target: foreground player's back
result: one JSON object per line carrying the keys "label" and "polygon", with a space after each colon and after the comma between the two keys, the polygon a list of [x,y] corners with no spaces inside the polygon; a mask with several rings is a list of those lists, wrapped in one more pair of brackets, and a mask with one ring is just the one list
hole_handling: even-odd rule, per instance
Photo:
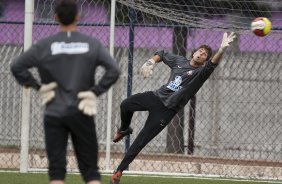
{"label": "foreground player's back", "polygon": [[[38,69],[42,83],[47,84],[51,82],[55,82],[59,85],[57,86],[55,99],[47,105],[45,114],[59,116],[68,114],[78,110],[77,105],[79,101],[77,97],[78,92],[92,89],[97,95],[99,95],[107,90],[109,86],[118,75],[119,71],[117,65],[102,44],[96,39],[82,34],[78,32],[60,32],[55,35],[40,41],[31,48],[30,51],[25,53],[26,57],[20,57],[19,61],[25,58],[29,59],[30,65],[36,66]],[[95,71],[98,65],[104,66],[107,70],[101,82],[105,86],[95,85]]]}

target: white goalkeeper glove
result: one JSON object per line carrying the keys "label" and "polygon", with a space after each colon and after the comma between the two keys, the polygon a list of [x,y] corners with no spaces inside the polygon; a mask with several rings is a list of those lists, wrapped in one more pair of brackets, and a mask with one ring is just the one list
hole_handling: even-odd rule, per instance
{"label": "white goalkeeper glove", "polygon": [[140,70],[142,76],[145,78],[150,77],[148,76],[152,75],[154,66],[156,62],[152,59],[150,59],[145,63],[143,64]]}
{"label": "white goalkeeper glove", "polygon": [[225,32],[223,35],[222,41],[219,49],[218,52],[221,53],[225,52],[225,50],[228,49],[226,48],[230,46],[230,43],[232,43],[236,37],[235,33],[233,32],[232,31],[229,35]]}
{"label": "white goalkeeper glove", "polygon": [[56,82],[52,82],[48,84],[45,84],[41,85],[41,86],[38,91],[40,95],[41,99],[43,105],[45,105],[52,100],[55,96],[55,88],[57,88],[57,86],[58,86]]}
{"label": "white goalkeeper glove", "polygon": [[92,116],[97,114],[97,96],[93,93],[95,92],[89,91],[78,92],[78,97],[80,100],[78,107],[78,109],[84,113],[85,115]]}

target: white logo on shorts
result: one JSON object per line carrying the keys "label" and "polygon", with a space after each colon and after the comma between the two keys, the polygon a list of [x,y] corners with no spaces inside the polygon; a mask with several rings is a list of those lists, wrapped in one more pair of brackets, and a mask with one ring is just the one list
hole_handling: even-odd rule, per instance
{"label": "white logo on shorts", "polygon": [[190,71],[187,72],[188,75],[192,75],[193,71],[192,70]]}

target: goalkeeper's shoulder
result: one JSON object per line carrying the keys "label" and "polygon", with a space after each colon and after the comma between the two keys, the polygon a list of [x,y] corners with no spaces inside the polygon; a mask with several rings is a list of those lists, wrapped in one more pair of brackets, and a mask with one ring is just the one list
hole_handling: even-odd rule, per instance
{"label": "goalkeeper's shoulder", "polygon": [[167,58],[173,59],[174,58],[183,57],[179,55],[177,55],[175,54],[170,51],[164,50],[158,50],[160,51],[156,51],[154,54],[154,56],[158,55],[160,57],[161,61],[165,60]]}

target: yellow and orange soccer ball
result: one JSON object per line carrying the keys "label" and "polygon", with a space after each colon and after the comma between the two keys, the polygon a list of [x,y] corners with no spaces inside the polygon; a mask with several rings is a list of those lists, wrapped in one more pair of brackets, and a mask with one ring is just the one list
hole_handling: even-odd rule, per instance
{"label": "yellow and orange soccer ball", "polygon": [[261,37],[266,36],[270,31],[272,27],[271,21],[268,18],[264,17],[257,17],[259,18],[255,18],[252,22],[251,25],[251,29],[254,34]]}

